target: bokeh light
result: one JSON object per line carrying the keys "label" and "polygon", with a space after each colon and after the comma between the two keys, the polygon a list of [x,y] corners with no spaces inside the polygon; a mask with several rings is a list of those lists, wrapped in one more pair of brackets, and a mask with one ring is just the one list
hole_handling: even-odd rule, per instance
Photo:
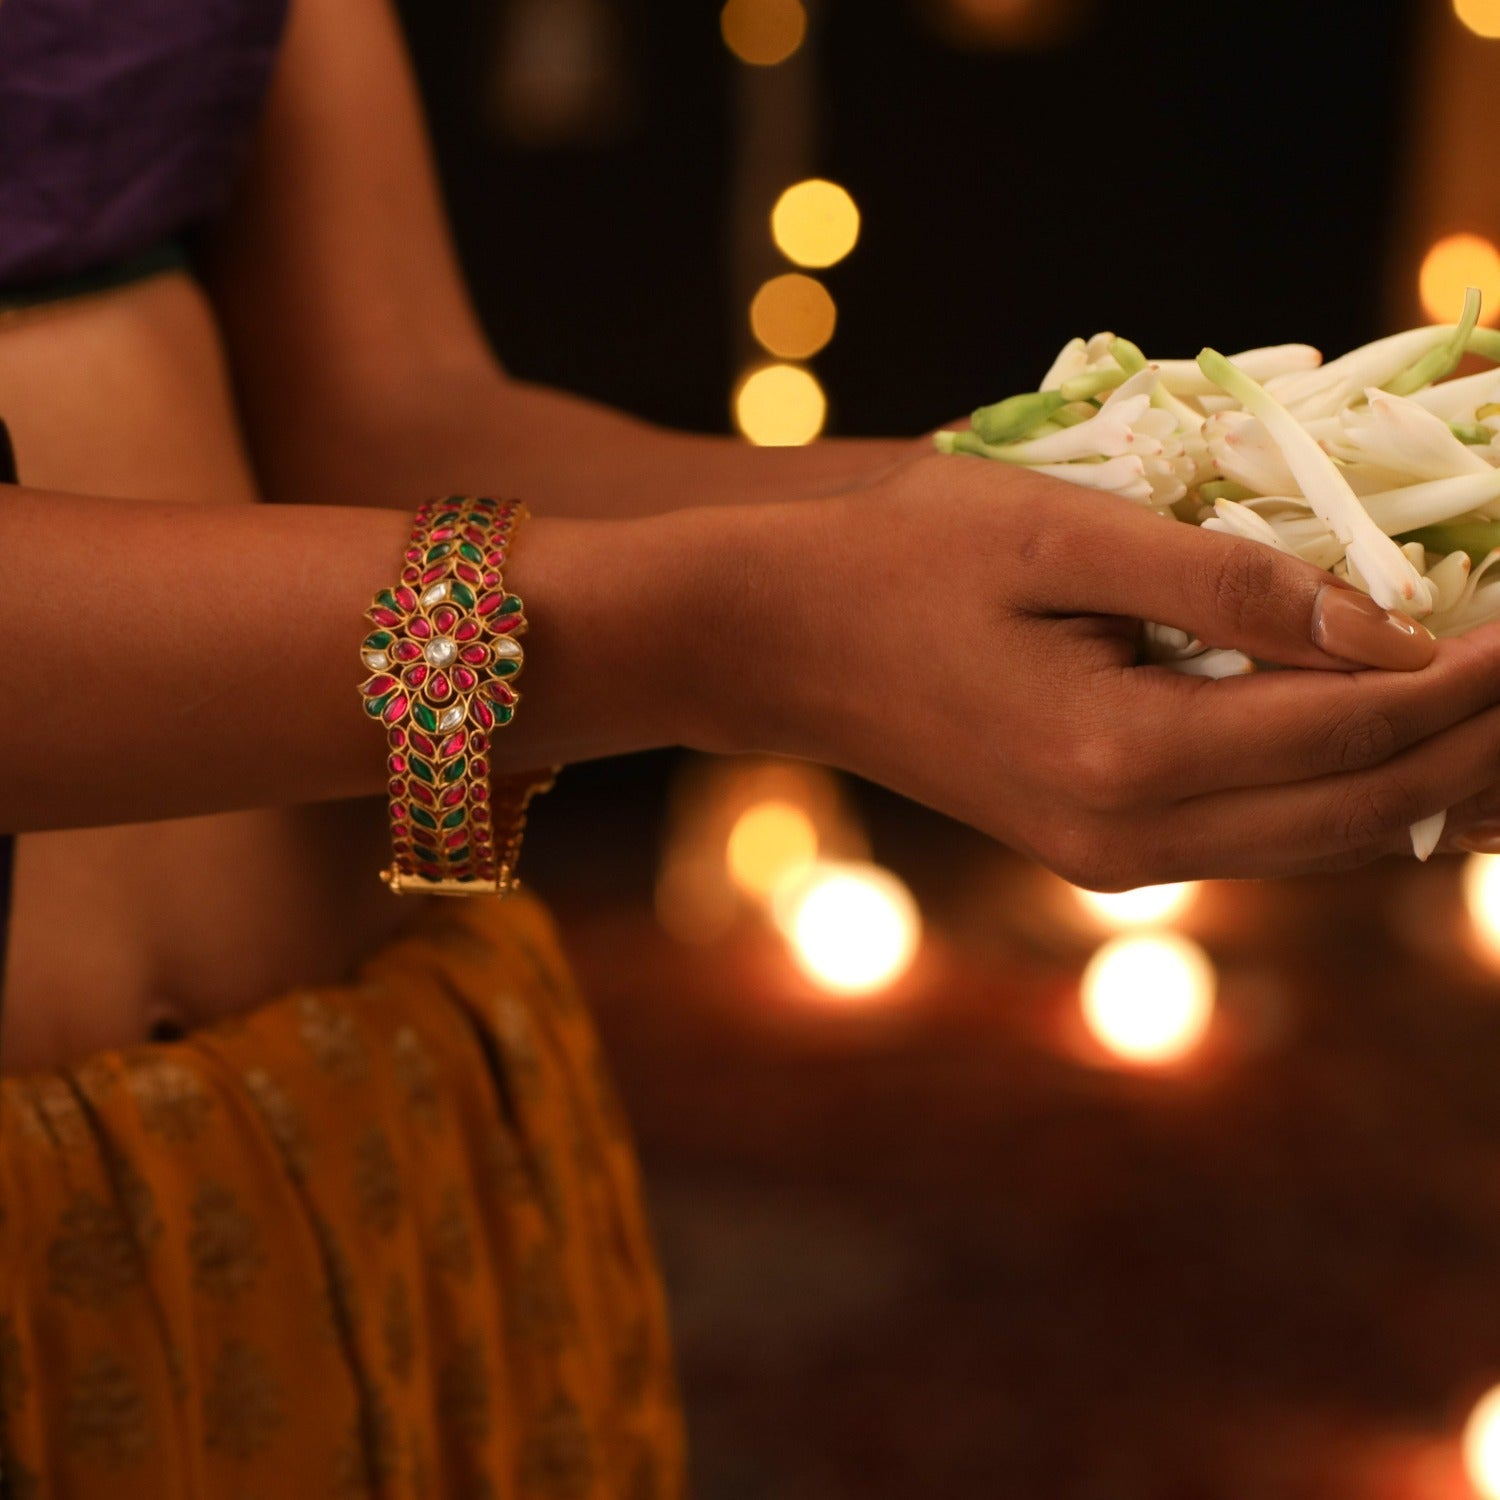
{"label": "bokeh light", "polygon": [[1500,962],[1500,856],[1476,853],[1469,856],[1465,864],[1462,877],[1463,895],[1475,944],[1487,958]]}
{"label": "bokeh light", "polygon": [[820,268],[831,266],[849,254],[857,242],[860,229],[860,215],[853,199],[843,187],[824,179],[808,179],[787,188],[774,205],[771,220],[773,236],[778,247],[790,260],[804,267]]}
{"label": "bokeh light", "polygon": [[1500,1386],[1491,1390],[1476,1404],[1465,1426],[1462,1444],[1464,1463],[1471,1485],[1483,1500],[1500,1500]]}
{"label": "bokeh light", "polygon": [[728,0],[721,11],[720,26],[725,45],[744,63],[761,66],[773,66],[793,55],[803,43],[807,28],[807,15],[801,0]]}
{"label": "bokeh light", "polygon": [[1488,239],[1472,233],[1454,233],[1435,242],[1424,257],[1419,274],[1419,296],[1425,314],[1435,322],[1454,322],[1462,310],[1466,289],[1472,285],[1480,290],[1483,300],[1481,322],[1493,323],[1500,319],[1500,250]]}
{"label": "bokeh light", "polygon": [[751,327],[758,341],[771,353],[784,359],[807,359],[825,347],[835,332],[837,313],[832,297],[818,280],[800,273],[785,273],[765,282],[755,296],[750,309]]}
{"label": "bokeh light", "polygon": [[864,862],[819,862],[797,880],[784,884],[775,897],[775,916],[800,970],[821,989],[842,996],[866,996],[887,988],[906,972],[916,955],[921,939],[921,915],[907,887],[891,872]]}
{"label": "bokeh light", "polygon": [[812,441],[821,431],[826,419],[827,403],[822,387],[810,372],[792,365],[772,364],[752,371],[740,384],[734,396],[734,414],[739,431],[751,442],[760,446],[799,446]]}
{"label": "bokeh light", "polygon": [[1453,8],[1456,16],[1471,31],[1483,38],[1500,38],[1500,0],[1454,0]]}
{"label": "bokeh light", "polygon": [[1199,890],[1198,882],[1181,882],[1141,887],[1119,892],[1097,892],[1075,887],[1078,902],[1104,926],[1114,930],[1167,923],[1184,914],[1196,900]]}
{"label": "bokeh light", "polygon": [[724,854],[731,879],[742,892],[759,900],[767,900],[784,880],[805,870],[815,860],[819,848],[818,831],[806,810],[786,800],[772,799],[751,805],[742,812],[731,829]]}
{"label": "bokeh light", "polygon": [[1199,946],[1179,935],[1166,932],[1118,937],[1100,948],[1085,969],[1081,989],[1083,1016],[1096,1041],[1119,1058],[1136,1063],[1163,1064],[1181,1059],[1203,1039],[1212,1018],[1216,986],[1213,964]]}

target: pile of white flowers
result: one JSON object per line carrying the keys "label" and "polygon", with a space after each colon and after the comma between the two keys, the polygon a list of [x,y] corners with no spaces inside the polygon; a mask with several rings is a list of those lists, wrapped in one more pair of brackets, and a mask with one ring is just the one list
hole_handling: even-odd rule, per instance
{"label": "pile of white flowers", "polygon": [[[1149,360],[1133,343],[1108,333],[1069,342],[1038,388],[976,411],[970,431],[937,433],[938,449],[1016,463],[1070,482],[1123,496],[1172,520],[1241,535],[1305,559],[1446,636],[1500,617],[1500,368],[1450,379],[1466,351],[1500,363],[1500,331],[1479,327],[1480,295],[1470,288],[1459,323],[1413,329],[1365,345],[1327,363],[1312,346],[1291,344],[1251,350],[1229,357],[1207,348],[1194,360]],[[1146,656],[1177,670],[1218,678],[1253,671],[1257,664],[1238,651],[1210,649],[1173,627],[1145,626]],[[1442,815],[1413,827],[1414,849],[1424,859],[1441,835]]]}

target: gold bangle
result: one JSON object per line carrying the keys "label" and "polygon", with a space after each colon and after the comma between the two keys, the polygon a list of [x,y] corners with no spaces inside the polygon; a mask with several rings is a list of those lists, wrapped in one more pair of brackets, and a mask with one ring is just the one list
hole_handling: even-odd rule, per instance
{"label": "gold bangle", "polygon": [[377,627],[360,643],[361,662],[371,674],[359,685],[366,713],[387,727],[392,864],[380,875],[392,891],[452,895],[510,892],[517,884],[515,871],[529,799],[552,784],[552,772],[501,777],[492,785],[488,760],[488,735],[511,722],[520,697],[513,686],[525,659],[518,637],[527,629],[522,600],[505,592],[501,571],[518,522],[529,514],[519,502],[479,497],[452,497],[425,502],[416,513],[399,583],[378,593],[365,615]]}

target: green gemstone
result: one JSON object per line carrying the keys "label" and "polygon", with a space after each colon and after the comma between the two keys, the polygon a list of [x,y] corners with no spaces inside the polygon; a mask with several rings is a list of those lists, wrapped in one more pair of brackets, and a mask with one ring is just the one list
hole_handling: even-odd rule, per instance
{"label": "green gemstone", "polygon": [[459,545],[460,555],[472,563],[479,564],[483,561],[483,555],[479,548],[466,541]]}
{"label": "green gemstone", "polygon": [[424,808],[415,805],[410,808],[410,816],[419,826],[435,831],[437,827],[436,819]]}
{"label": "green gemstone", "polygon": [[448,857],[451,864],[461,865],[468,860],[471,850],[469,845],[465,845],[460,848],[452,852]]}
{"label": "green gemstone", "polygon": [[437,731],[438,723],[437,713],[429,706],[419,701],[413,704],[415,718],[420,727],[430,733]]}
{"label": "green gemstone", "polygon": [[459,756],[443,770],[442,776],[445,781],[452,782],[458,780],[464,773],[467,763],[466,757]]}
{"label": "green gemstone", "polygon": [[431,563],[446,557],[451,550],[451,543],[444,541],[430,548],[425,555],[425,562]]}
{"label": "green gemstone", "polygon": [[497,723],[502,725],[511,722],[514,712],[513,707],[507,706],[496,706],[494,709],[494,715]]}
{"label": "green gemstone", "polygon": [[504,678],[512,676],[520,670],[521,663],[513,659],[503,659],[492,664],[490,668],[491,675],[497,678]]}
{"label": "green gemstone", "polygon": [[364,706],[368,715],[374,718],[379,718],[393,695],[393,692],[379,697],[366,700]]}
{"label": "green gemstone", "polygon": [[412,754],[409,763],[413,774],[422,781],[431,784],[435,781],[433,768],[424,760]]}
{"label": "green gemstone", "polygon": [[373,633],[365,638],[362,646],[374,650],[382,650],[394,639],[390,632],[382,630]]}
{"label": "green gemstone", "polygon": [[471,608],[475,602],[475,596],[472,590],[462,583],[456,581],[452,584],[451,597],[455,602],[466,608]]}
{"label": "green gemstone", "polygon": [[443,830],[450,830],[456,828],[464,821],[466,814],[466,809],[461,806],[456,808],[445,816],[440,823]]}
{"label": "green gemstone", "polygon": [[499,613],[505,615],[520,613],[524,608],[522,600],[518,597],[513,595],[507,595],[502,602]]}
{"label": "green gemstone", "polygon": [[394,596],[390,589],[383,589],[376,597],[376,602],[392,610],[400,608]]}

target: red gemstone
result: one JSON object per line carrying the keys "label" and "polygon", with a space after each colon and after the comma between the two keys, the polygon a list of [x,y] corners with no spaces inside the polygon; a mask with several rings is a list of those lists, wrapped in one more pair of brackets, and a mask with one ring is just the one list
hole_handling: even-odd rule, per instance
{"label": "red gemstone", "polygon": [[381,696],[390,691],[398,685],[396,680],[393,676],[386,674],[377,674],[366,681],[363,687],[363,691],[366,696],[373,697]]}
{"label": "red gemstone", "polygon": [[367,611],[368,615],[374,622],[383,626],[394,626],[400,623],[401,617],[396,613],[384,607],[374,606]]}
{"label": "red gemstone", "polygon": [[457,621],[457,613],[450,605],[443,605],[434,611],[432,618],[436,629],[442,633],[447,633]]}
{"label": "red gemstone", "polygon": [[391,754],[388,758],[388,767],[394,774],[404,774],[408,768],[407,756],[398,752]]}
{"label": "red gemstone", "polygon": [[384,720],[389,724],[398,722],[406,713],[409,706],[409,697],[403,693],[397,693],[388,704],[383,715]]}
{"label": "red gemstone", "polygon": [[406,793],[406,784],[404,778],[398,776],[388,780],[388,795],[392,797],[404,797]]}
{"label": "red gemstone", "polygon": [[395,592],[396,600],[403,610],[410,611],[416,608],[418,602],[416,594],[409,587],[401,586]]}
{"label": "red gemstone", "polygon": [[419,581],[420,575],[420,570],[414,566],[409,565],[402,570],[401,578],[404,583],[413,584]]}
{"label": "red gemstone", "polygon": [[481,616],[487,616],[498,610],[504,599],[504,594],[496,592],[482,596],[478,601],[476,607],[476,613]]}
{"label": "red gemstone", "polygon": [[488,770],[487,762],[484,757],[475,756],[471,761],[470,765],[473,775],[481,778],[486,775]]}
{"label": "red gemstone", "polygon": [[407,742],[407,733],[405,729],[394,729],[390,732],[389,741],[392,746],[398,748],[403,748]]}
{"label": "red gemstone", "polygon": [[452,671],[452,678],[458,688],[465,691],[471,690],[478,682],[477,674],[467,667],[457,665]]}
{"label": "red gemstone", "polygon": [[434,581],[444,575],[446,571],[446,565],[440,562],[424,570],[420,581],[425,585]]}
{"label": "red gemstone", "polygon": [[487,660],[489,655],[488,648],[481,644],[474,644],[462,648],[459,652],[459,656],[462,661],[471,665],[483,665]]}
{"label": "red gemstone", "polygon": [[495,571],[489,571],[484,574],[483,581],[486,586],[491,587],[497,587],[500,582],[500,574]]}
{"label": "red gemstone", "polygon": [[399,661],[408,662],[419,659],[422,654],[422,648],[412,641],[403,640],[397,642],[392,648],[392,653]]}
{"label": "red gemstone", "polygon": [[390,805],[390,818],[393,823],[404,822],[407,814],[407,810],[405,804],[401,802],[392,802]]}
{"label": "red gemstone", "polygon": [[461,847],[469,838],[468,831],[461,827],[448,835],[444,842],[446,848],[451,850]]}
{"label": "red gemstone", "polygon": [[509,614],[491,622],[491,630],[497,634],[507,634],[515,631],[523,623],[523,616],[519,614]]}
{"label": "red gemstone", "polygon": [[471,711],[474,717],[483,728],[488,729],[494,725],[494,717],[492,712],[483,702],[476,698],[470,705]]}
{"label": "red gemstone", "polygon": [[445,760],[457,754],[464,748],[465,734],[461,729],[455,732],[442,742],[439,753]]}
{"label": "red gemstone", "polygon": [[411,795],[419,802],[428,807],[435,807],[437,804],[435,795],[432,790],[419,781],[412,781],[410,787]]}
{"label": "red gemstone", "polygon": [[503,563],[503,550],[499,548],[491,548],[486,555],[486,562],[493,568],[499,568]]}
{"label": "red gemstone", "polygon": [[449,525],[432,530],[429,540],[435,542],[451,538],[454,534],[454,529],[452,525]]}
{"label": "red gemstone", "polygon": [[513,705],[516,701],[516,694],[507,686],[503,683],[498,681],[492,681],[487,684],[487,690],[492,699],[498,703],[506,705]]}
{"label": "red gemstone", "polygon": [[410,548],[403,554],[405,559],[410,562],[420,562],[422,554],[420,550],[415,548]]}
{"label": "red gemstone", "polygon": [[434,701],[441,702],[447,699],[451,690],[450,683],[447,675],[441,672],[434,672],[427,687],[427,694]]}
{"label": "red gemstone", "polygon": [[482,803],[488,800],[488,788],[486,784],[482,782],[476,782],[472,789],[472,800],[476,803]]}
{"label": "red gemstone", "polygon": [[464,581],[477,586],[481,580],[480,572],[467,562],[458,562],[455,567],[455,574]]}
{"label": "red gemstone", "polygon": [[414,728],[411,732],[413,749],[430,759],[436,755],[436,744],[426,733]]}
{"label": "red gemstone", "polygon": [[487,742],[486,736],[477,730],[470,733],[469,742],[472,750],[481,752],[486,748]]}
{"label": "red gemstone", "polygon": [[445,790],[441,800],[444,807],[453,807],[464,800],[464,784],[461,782]]}
{"label": "red gemstone", "polygon": [[424,640],[429,639],[432,634],[432,629],[428,620],[424,617],[418,616],[410,621],[408,628],[411,635],[416,638]]}
{"label": "red gemstone", "polygon": [[459,624],[454,632],[454,639],[458,641],[472,641],[479,633],[480,627],[478,623],[471,619],[466,619]]}

